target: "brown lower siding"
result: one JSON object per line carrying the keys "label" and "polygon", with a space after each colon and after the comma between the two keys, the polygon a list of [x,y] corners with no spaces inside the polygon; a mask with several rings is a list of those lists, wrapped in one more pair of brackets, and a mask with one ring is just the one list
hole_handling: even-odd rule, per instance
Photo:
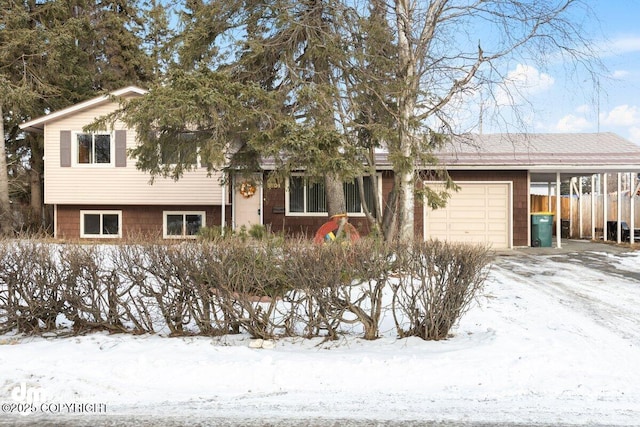
{"label": "brown lower siding", "polygon": [[[122,211],[122,233],[124,239],[139,238],[147,238],[151,239],[162,238],[163,222],[163,211],[206,211],[206,226],[219,226],[221,222],[221,206],[175,206],[167,205],[153,206],[97,205],[57,205],[56,210],[56,237],[67,240],[73,240],[80,239],[80,211],[87,210],[115,210]],[[231,210],[228,206],[226,214],[227,223],[231,223]]]}
{"label": "brown lower siding", "polygon": [[[513,246],[529,246],[528,230],[529,222],[528,201],[529,193],[527,171],[451,171],[450,175],[454,181],[504,181],[513,183],[513,216],[512,220],[513,232]],[[318,228],[326,221],[328,217],[306,217],[286,216],[284,212],[285,206],[285,192],[284,188],[270,189],[265,187],[264,198],[264,223],[269,225],[273,231],[279,232],[283,231],[288,234],[297,234],[309,236],[313,236]],[[414,230],[417,238],[423,239],[423,204],[418,202],[415,207],[414,215],[415,223]],[[384,172],[383,177],[383,204],[393,186],[393,177],[392,173]],[[368,234],[371,228],[364,218],[354,217],[350,220],[362,234]]]}
{"label": "brown lower siding", "polygon": [[[221,224],[221,206],[172,206],[168,205],[152,206],[99,206],[57,205],[57,237],[68,240],[80,239],[80,210],[122,210],[123,238],[132,238],[143,236],[149,238],[162,238],[163,211],[205,211],[207,226],[217,226]],[[528,201],[529,193],[527,171],[450,171],[453,181],[505,181],[513,183],[513,246],[529,246],[528,236],[529,218]],[[306,217],[286,216],[284,212],[285,204],[285,190],[281,188],[272,189],[265,185],[263,206],[264,212],[264,224],[268,225],[273,232],[283,232],[289,235],[301,235],[311,237],[323,223],[327,221],[328,217]],[[415,234],[417,238],[423,239],[423,204],[416,203],[414,215],[415,219]],[[363,236],[372,230],[364,217],[351,217],[350,221]],[[384,171],[382,180],[383,204],[393,185],[393,175]],[[231,207],[227,206],[226,223],[231,224]]]}

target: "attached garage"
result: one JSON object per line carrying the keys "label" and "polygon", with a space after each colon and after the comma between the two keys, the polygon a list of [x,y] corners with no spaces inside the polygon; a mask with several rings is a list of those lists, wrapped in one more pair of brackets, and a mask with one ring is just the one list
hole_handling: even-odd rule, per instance
{"label": "attached garage", "polygon": [[[457,192],[452,192],[446,207],[434,210],[425,205],[424,212],[424,237],[428,238],[458,242],[488,244],[494,249],[512,248],[511,224],[512,212],[512,182],[456,182],[461,189]],[[424,184],[433,188],[442,184],[430,182]]]}

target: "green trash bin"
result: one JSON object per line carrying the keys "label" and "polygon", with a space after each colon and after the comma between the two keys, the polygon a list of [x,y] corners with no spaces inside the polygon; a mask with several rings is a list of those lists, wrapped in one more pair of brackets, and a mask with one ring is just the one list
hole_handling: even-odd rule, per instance
{"label": "green trash bin", "polygon": [[531,247],[552,247],[553,221],[554,214],[550,212],[531,213]]}

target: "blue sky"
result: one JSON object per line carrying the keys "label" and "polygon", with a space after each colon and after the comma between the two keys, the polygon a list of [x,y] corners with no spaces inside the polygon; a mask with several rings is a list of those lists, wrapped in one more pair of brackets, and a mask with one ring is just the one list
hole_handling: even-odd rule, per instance
{"label": "blue sky", "polygon": [[543,71],[532,64],[516,64],[509,72],[515,77],[526,80],[532,106],[527,125],[529,131],[542,132],[613,132],[640,145],[640,0],[592,0],[588,2],[598,19],[589,23],[597,52],[606,69],[598,81],[573,77],[568,78],[564,67],[552,67]]}

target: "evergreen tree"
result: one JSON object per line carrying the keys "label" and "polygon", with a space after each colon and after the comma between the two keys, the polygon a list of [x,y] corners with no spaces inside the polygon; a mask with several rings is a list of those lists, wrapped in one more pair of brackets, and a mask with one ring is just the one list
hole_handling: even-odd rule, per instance
{"label": "evergreen tree", "polygon": [[49,0],[45,1],[27,0],[3,0],[3,6],[0,10],[0,77],[4,89],[0,95],[0,105],[4,110],[4,125],[11,154],[20,152],[20,161],[28,156],[32,219],[39,223],[42,212],[42,196],[43,148],[41,135],[24,135],[16,130],[20,122],[63,108],[97,95],[104,90],[111,90],[131,84],[142,84],[152,70],[151,61],[142,49],[140,12],[135,2],[72,0]]}

